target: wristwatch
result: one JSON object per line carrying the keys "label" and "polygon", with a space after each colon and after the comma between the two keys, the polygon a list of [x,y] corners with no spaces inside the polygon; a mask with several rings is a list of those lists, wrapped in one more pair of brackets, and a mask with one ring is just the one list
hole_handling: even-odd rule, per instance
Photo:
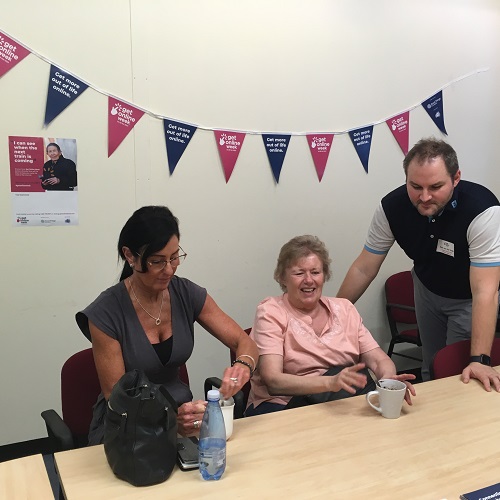
{"label": "wristwatch", "polygon": [[470,356],[470,362],[477,362],[487,366],[491,366],[491,360],[490,356],[489,356],[482,354],[478,356]]}

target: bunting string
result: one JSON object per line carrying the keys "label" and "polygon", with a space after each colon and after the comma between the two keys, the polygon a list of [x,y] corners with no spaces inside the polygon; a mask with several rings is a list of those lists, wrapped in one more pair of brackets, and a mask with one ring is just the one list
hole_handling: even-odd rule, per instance
{"label": "bunting string", "polygon": [[103,90],[91,83],[56,65],[48,58],[38,52],[34,51],[6,33],[0,30],[0,77],[31,53],[50,65],[47,99],[44,125],[47,126],[88,88],[108,97],[108,157],[110,157],[144,114],[163,121],[169,170],[171,175],[197,129],[213,132],[227,184],[233,171],[246,135],[261,135],[274,178],[278,184],[282,167],[288,148],[291,136],[305,136],[307,140],[320,183],[321,182],[328,159],[334,135],[348,134],[361,163],[367,174],[374,126],[385,122],[405,155],[407,154],[409,146],[410,111],[422,105],[434,123],[443,134],[447,135],[444,118],[444,111],[442,91],[453,84],[477,74],[485,72],[490,68],[476,69],[445,84],[433,94],[417,104],[388,117],[362,126],[340,131],[314,132],[295,131],[291,132],[271,132],[252,130],[222,129],[181,121],[155,113]]}
{"label": "bunting string", "polygon": [[[76,77],[90,88],[99,93],[126,104],[130,105],[148,115],[154,118],[162,120],[166,119],[181,122],[201,130],[222,132],[228,130],[233,132],[253,135],[274,134],[281,135],[304,136],[311,134],[332,134],[339,135],[346,134],[352,131],[372,125],[377,125],[385,122],[392,117],[414,109],[420,106],[421,102],[413,105],[405,109],[380,120],[372,122],[368,125],[358,126],[354,128],[340,131],[286,131],[281,132],[277,131],[268,131],[246,130],[230,128],[217,128],[196,124],[155,113],[150,110],[139,106],[109,92],[101,89],[95,85],[75,75],[71,72],[61,67],[45,56],[27,46],[1,29],[0,32],[7,36],[23,47],[37,57],[51,65],[55,65],[63,71]],[[474,70],[451,81],[439,88],[430,96],[424,100],[429,98],[448,87],[458,82],[478,74],[489,71],[490,67],[485,67]]]}

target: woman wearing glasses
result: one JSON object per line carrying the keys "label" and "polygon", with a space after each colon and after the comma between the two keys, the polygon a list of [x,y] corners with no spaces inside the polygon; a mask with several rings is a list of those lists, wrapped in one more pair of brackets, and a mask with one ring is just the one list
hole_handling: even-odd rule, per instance
{"label": "woman wearing glasses", "polygon": [[177,268],[187,256],[179,244],[180,233],[177,220],[168,208],[160,206],[146,206],[136,211],[122,229],[118,243],[118,253],[124,264],[119,283],[106,290],[91,304],[75,316],[81,331],[91,340],[102,392],[95,407],[89,437],[89,444],[102,443],[105,406],[114,385],[124,373],[133,369],[142,369],[153,383],[162,383],[178,403],[178,432],[185,436],[197,434],[205,408],[205,401],[192,401],[192,392],[179,378],[179,369],[190,357],[194,344],[194,321],[198,322],[214,336],[237,353],[237,361],[224,372],[221,392],[228,397],[235,394],[249,379],[256,367],[258,352],[256,345],[235,322],[220,309],[205,289],[187,279],[175,275]]}

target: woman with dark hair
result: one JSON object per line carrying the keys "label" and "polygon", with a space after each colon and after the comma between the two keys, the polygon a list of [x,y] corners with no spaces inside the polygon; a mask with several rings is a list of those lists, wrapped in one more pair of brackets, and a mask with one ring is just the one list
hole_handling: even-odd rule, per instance
{"label": "woman with dark hair", "polygon": [[187,361],[193,350],[195,321],[237,354],[236,362],[224,371],[221,392],[227,397],[232,396],[250,379],[258,360],[257,346],[236,323],[220,309],[205,289],[186,279],[175,275],[177,269],[187,255],[179,244],[180,235],[177,219],[168,208],[161,206],[146,206],[136,211],[125,224],[119,236],[118,253],[124,264],[119,283],[106,290],[91,304],[75,316],[81,331],[92,341],[94,357],[102,391],[95,406],[89,437],[89,445],[102,442],[106,401],[114,385],[124,373],[133,369],[142,369],[152,382],[164,385],[179,405],[178,418],[178,432],[185,436],[198,434],[206,403],[200,400],[192,402],[193,397],[189,387],[179,379],[179,367]]}
{"label": "woman with dark hair", "polygon": [[41,181],[42,188],[46,190],[69,191],[73,191],[77,184],[77,179],[76,164],[71,160],[64,157],[58,144],[54,143],[49,143],[46,148],[46,152],[50,159],[43,165],[43,173]]}
{"label": "woman with dark hair", "polygon": [[368,371],[368,367],[378,379],[389,378],[404,381],[407,386],[406,401],[411,404],[410,394],[415,395],[414,389],[408,381],[416,377],[411,374],[397,375],[394,363],[380,347],[363,324],[360,315],[348,300],[322,296],[323,285],[331,276],[329,253],[323,242],[315,236],[306,235],[293,238],[281,248],[274,276],[284,293],[280,296],[267,298],[259,304],[251,334],[257,345],[261,355],[257,372],[252,379],[246,415],[254,415],[344,398],[376,389]]}

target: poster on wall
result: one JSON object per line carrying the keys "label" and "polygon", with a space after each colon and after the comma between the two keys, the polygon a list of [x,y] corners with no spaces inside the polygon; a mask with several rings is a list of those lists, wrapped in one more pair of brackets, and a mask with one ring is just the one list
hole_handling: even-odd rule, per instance
{"label": "poster on wall", "polygon": [[53,226],[78,225],[77,196],[77,148],[75,139],[40,137],[9,136],[9,152],[11,187],[12,222],[14,226]]}

